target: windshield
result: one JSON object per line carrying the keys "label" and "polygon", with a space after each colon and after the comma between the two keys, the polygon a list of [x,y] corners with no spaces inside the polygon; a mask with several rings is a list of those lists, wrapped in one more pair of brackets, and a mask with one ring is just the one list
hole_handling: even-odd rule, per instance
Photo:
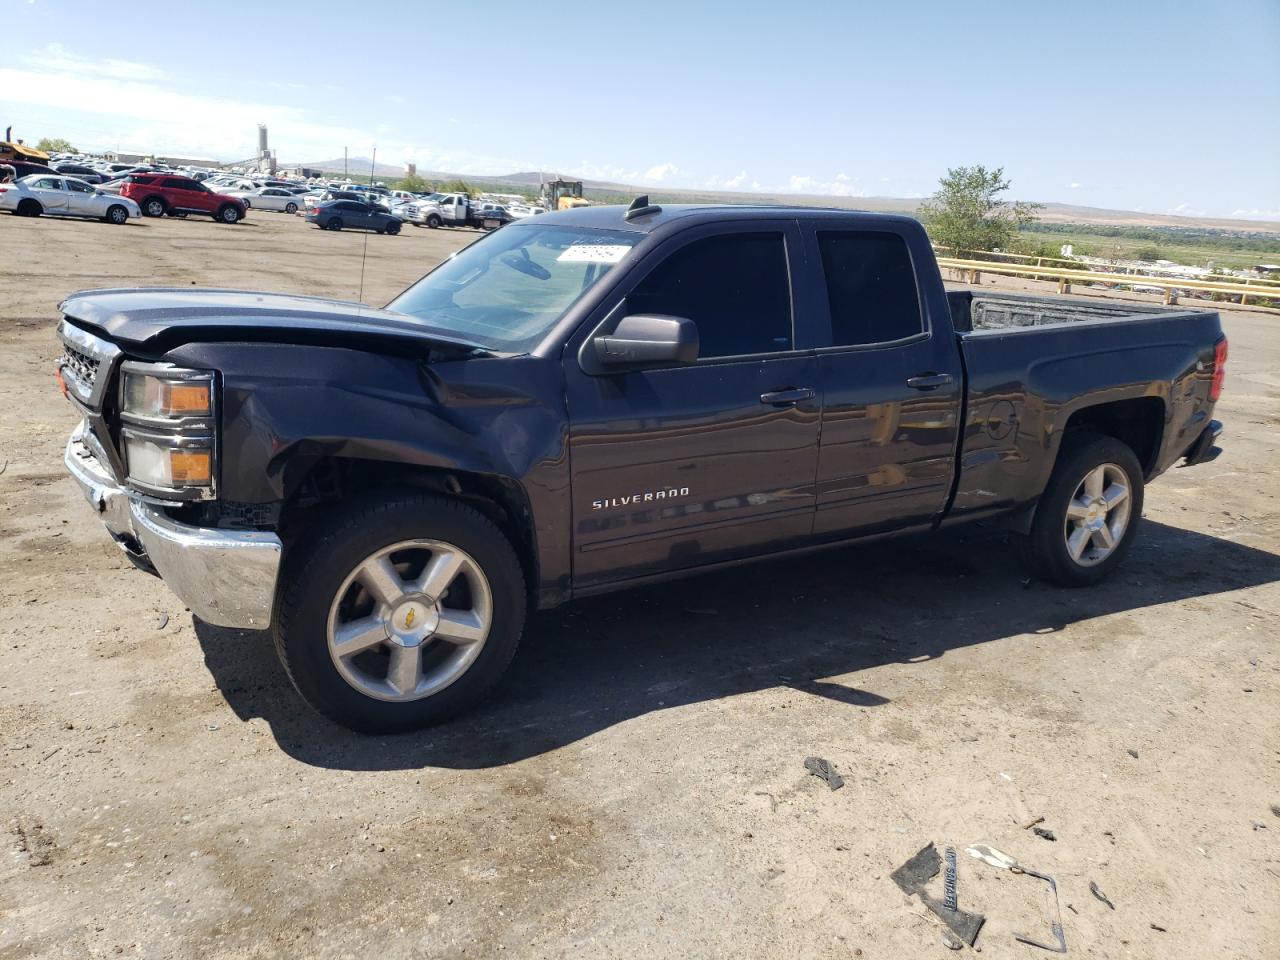
{"label": "windshield", "polygon": [[505,227],[455,254],[388,305],[388,309],[420,318],[434,328],[458,334],[460,339],[498,352],[524,352],[532,348],[572,304],[604,276],[643,236],[638,233],[555,226]]}

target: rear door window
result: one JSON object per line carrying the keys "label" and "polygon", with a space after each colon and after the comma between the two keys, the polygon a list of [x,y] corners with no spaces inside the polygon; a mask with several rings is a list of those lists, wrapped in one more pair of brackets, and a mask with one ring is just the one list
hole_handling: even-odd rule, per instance
{"label": "rear door window", "polygon": [[840,232],[818,231],[817,236],[825,278],[830,310],[832,346],[875,345],[903,340],[922,334],[924,327],[916,281],[909,252],[904,239],[899,234],[872,231]]}
{"label": "rear door window", "polygon": [[780,232],[751,232],[707,237],[687,244],[658,265],[627,297],[627,314],[660,314],[692,319],[697,326],[700,340],[699,359],[784,352],[794,348],[790,285],[784,234]]}

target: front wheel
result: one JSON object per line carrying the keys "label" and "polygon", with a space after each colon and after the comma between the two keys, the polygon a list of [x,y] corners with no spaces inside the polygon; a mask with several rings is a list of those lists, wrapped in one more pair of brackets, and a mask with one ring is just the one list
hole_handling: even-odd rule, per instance
{"label": "front wheel", "polygon": [[110,206],[105,216],[105,220],[111,224],[122,225],[126,223],[128,219],[128,211],[124,206],[117,204]]}
{"label": "front wheel", "polygon": [[287,214],[293,215],[297,213],[298,208],[296,203],[291,202],[286,204],[284,209]]}
{"label": "front wheel", "polygon": [[387,225],[385,232],[390,235],[395,235],[399,234],[401,228],[399,223],[392,222]]}
{"label": "front wheel", "polygon": [[426,220],[426,224],[429,228],[434,229],[438,228],[442,222],[441,218],[437,215],[431,213]]}
{"label": "front wheel", "polygon": [[278,654],[294,685],[314,709],[340,724],[364,733],[388,733],[416,729],[446,720],[471,706],[496,682],[513,658],[523,627],[528,600],[521,568],[511,544],[494,524],[467,504],[431,495],[407,493],[367,499],[346,515],[318,528],[290,551],[297,563],[286,560],[281,601],[273,629]]}
{"label": "front wheel", "polygon": [[1143,470],[1132,449],[1116,438],[1082,431],[1066,435],[1053,473],[1036,509],[1036,515],[1026,545],[1026,559],[1034,571],[1046,580],[1068,587],[1089,586],[1105,578],[1122,560],[1130,548],[1139,526],[1144,496]]}

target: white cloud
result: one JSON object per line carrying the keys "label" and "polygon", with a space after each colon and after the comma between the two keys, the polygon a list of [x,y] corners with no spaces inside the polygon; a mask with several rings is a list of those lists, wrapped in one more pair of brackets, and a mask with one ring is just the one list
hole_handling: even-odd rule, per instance
{"label": "white cloud", "polygon": [[1073,190],[1081,188],[1082,184],[1078,182],[1073,181],[1067,185],[1067,188]]}
{"label": "white cloud", "polygon": [[1230,215],[1233,218],[1271,220],[1280,220],[1280,209],[1269,210],[1254,208],[1246,209],[1240,208],[1233,211]]}
{"label": "white cloud", "polygon": [[648,168],[639,178],[644,181],[660,183],[679,173],[679,169],[674,163],[664,163]]}
{"label": "white cloud", "polygon": [[818,196],[856,197],[866,195],[865,191],[856,186],[850,177],[844,174],[838,174],[834,180],[824,181],[808,175],[791,175],[786,185],[778,187],[778,191]]}
{"label": "white cloud", "polygon": [[43,69],[83,76],[96,76],[127,80],[159,80],[165,76],[163,71],[152,65],[111,58],[94,60],[77,55],[66,49],[62,44],[54,42],[47,45],[43,55],[36,57],[23,57],[21,61]]}
{"label": "white cloud", "polygon": [[1208,215],[1205,210],[1192,208],[1189,203],[1183,202],[1174,207],[1166,209],[1166,214],[1193,217],[1202,217]]}

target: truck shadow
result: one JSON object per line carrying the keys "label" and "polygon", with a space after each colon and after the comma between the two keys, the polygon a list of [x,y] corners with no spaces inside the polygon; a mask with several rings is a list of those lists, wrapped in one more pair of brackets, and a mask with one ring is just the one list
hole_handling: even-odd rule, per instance
{"label": "truck shadow", "polygon": [[522,647],[505,678],[486,702],[453,723],[412,734],[377,738],[355,735],[311,713],[288,683],[267,636],[195,623],[209,671],[239,718],[263,717],[285,752],[315,766],[355,770],[409,769],[430,766],[470,769],[499,766],[542,754],[646,713],[785,685],[851,708],[871,708],[889,702],[873,690],[874,676],[848,677],[882,664],[924,662],[958,648],[1028,633],[1051,633],[1085,619],[1280,581],[1280,556],[1223,539],[1148,521],[1125,564],[1111,581],[1087,590],[1068,590],[1029,581],[1007,537],[972,528],[920,541],[903,541],[829,551],[581,601],[530,617]]}

